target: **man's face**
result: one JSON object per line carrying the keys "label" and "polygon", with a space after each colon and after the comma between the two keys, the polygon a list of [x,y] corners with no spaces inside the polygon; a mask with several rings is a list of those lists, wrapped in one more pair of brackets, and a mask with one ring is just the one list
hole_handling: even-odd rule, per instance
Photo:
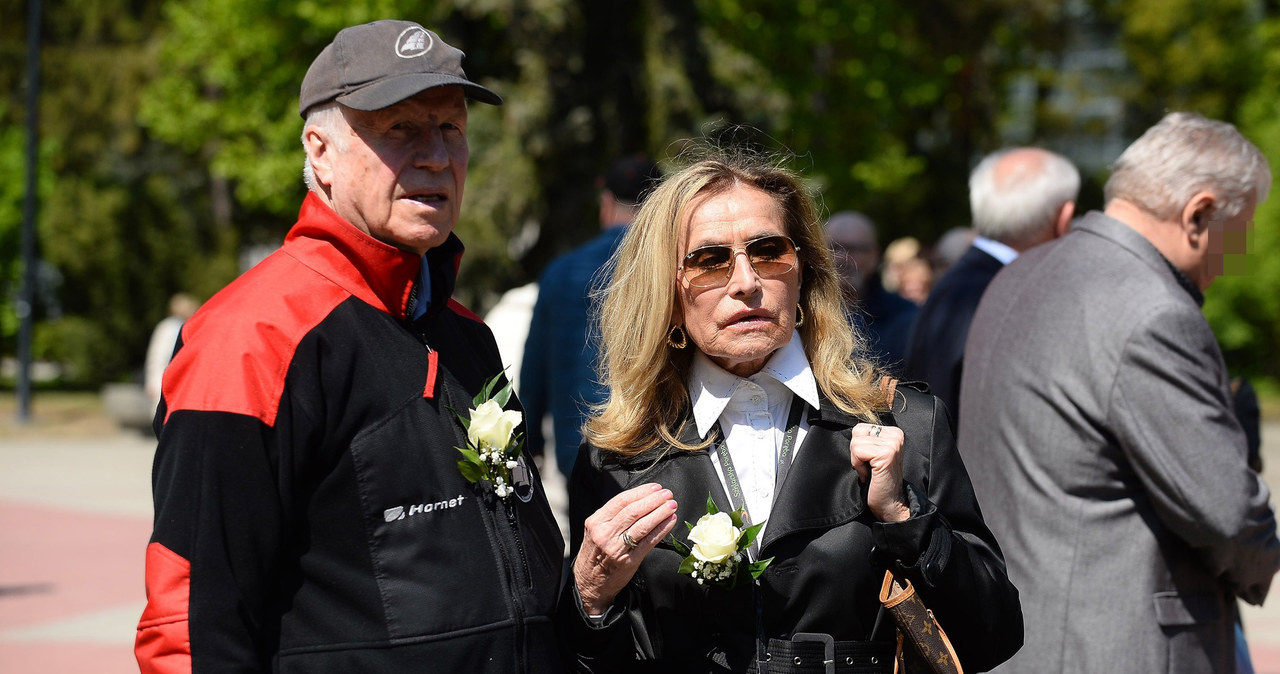
{"label": "man's face", "polygon": [[384,242],[420,255],[444,242],[458,221],[469,156],[466,134],[467,112],[463,90],[456,85],[429,89],[392,106],[371,112],[342,107],[349,128],[335,131],[346,134],[345,143],[331,144],[325,151],[334,153],[326,163],[316,162],[317,180],[328,189],[329,203],[338,214],[363,231]]}
{"label": "man's face", "polygon": [[1256,208],[1256,202],[1250,202],[1236,217],[1228,221],[1222,220],[1211,220],[1205,229],[1206,241],[1196,248],[1192,248],[1193,266],[1186,271],[1189,277],[1202,291],[1207,289],[1216,278],[1224,274],[1224,254],[1242,255],[1246,253],[1247,232],[1251,227]]}
{"label": "man's face", "polygon": [[879,251],[874,231],[866,223],[852,218],[838,217],[833,219],[826,225],[826,231],[836,268],[846,292],[857,292],[862,289],[868,277],[876,272],[880,261]]}

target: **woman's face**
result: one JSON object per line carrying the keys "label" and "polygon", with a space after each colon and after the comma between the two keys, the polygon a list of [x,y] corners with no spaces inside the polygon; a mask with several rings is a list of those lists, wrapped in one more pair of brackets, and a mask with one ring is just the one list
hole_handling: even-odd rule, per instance
{"label": "woman's face", "polygon": [[763,275],[753,267],[744,251],[745,244],[767,237],[787,235],[782,207],[772,196],[754,187],[737,185],[727,192],[696,198],[681,233],[681,261],[689,252],[708,246],[730,246],[733,250],[728,282],[716,287],[695,287],[689,281],[689,274],[678,273],[675,325],[682,324],[690,340],[719,366],[739,376],[748,376],[759,371],[774,352],[788,342],[793,331],[800,293],[801,273],[799,260],[790,271],[774,276]]}

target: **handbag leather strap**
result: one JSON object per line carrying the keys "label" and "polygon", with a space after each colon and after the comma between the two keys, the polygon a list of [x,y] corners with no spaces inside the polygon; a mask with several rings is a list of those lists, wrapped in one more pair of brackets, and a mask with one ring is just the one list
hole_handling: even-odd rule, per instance
{"label": "handbag leather strap", "polygon": [[899,380],[888,375],[884,375],[881,379],[880,386],[886,397],[886,402],[888,407],[891,412],[895,401],[896,389]]}

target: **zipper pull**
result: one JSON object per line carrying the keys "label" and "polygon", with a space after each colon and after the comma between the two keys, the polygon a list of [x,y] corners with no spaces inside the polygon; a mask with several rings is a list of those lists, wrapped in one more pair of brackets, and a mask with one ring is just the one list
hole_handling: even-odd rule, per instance
{"label": "zipper pull", "polygon": [[404,319],[411,324],[413,321],[412,317],[417,304],[419,289],[419,284],[415,282],[411,287],[411,290],[406,305]]}
{"label": "zipper pull", "polygon": [[516,514],[514,508],[514,506],[509,499],[501,499],[504,503],[507,516],[509,523],[514,527],[517,523]]}

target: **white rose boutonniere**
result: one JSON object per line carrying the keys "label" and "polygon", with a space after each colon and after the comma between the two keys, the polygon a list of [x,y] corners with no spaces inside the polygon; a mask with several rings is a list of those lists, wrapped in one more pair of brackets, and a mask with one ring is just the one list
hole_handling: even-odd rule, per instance
{"label": "white rose boutonniere", "polygon": [[456,448],[465,458],[457,463],[461,474],[472,483],[486,481],[491,484],[496,495],[504,499],[513,492],[511,472],[519,465],[518,460],[522,451],[523,435],[513,435],[514,429],[522,422],[522,415],[516,411],[503,409],[510,398],[512,389],[510,382],[495,394],[491,392],[502,377],[501,373],[487,382],[473,401],[473,406],[465,416],[454,411],[467,431],[469,448]]}
{"label": "white rose boutonniere", "polygon": [[743,510],[739,509],[729,513],[719,511],[709,494],[706,506],[708,512],[694,524],[686,523],[690,530],[688,540],[693,543],[692,547],[670,535],[668,541],[678,553],[685,556],[679,568],[678,573],[687,573],[701,584],[709,583],[721,587],[732,588],[747,577],[758,579],[773,558],[743,564],[747,549],[756,538],[764,522],[744,527]]}

